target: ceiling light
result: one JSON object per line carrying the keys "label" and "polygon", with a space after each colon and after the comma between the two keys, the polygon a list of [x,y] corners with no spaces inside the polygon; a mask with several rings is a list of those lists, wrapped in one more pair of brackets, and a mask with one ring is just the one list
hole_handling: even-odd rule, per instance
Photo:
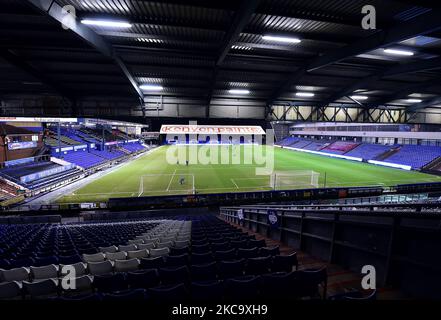
{"label": "ceiling light", "polygon": [[364,100],[368,99],[368,96],[358,95],[354,95],[349,97],[355,100]]}
{"label": "ceiling light", "polygon": [[250,92],[249,90],[243,89],[230,89],[228,92],[231,94],[249,94]]}
{"label": "ceiling light", "polygon": [[149,38],[137,38],[135,39],[139,42],[154,43],[162,43],[165,42],[161,39]]}
{"label": "ceiling light", "polygon": [[92,25],[106,27],[125,28],[129,28],[133,26],[129,23],[125,21],[120,21],[104,20],[84,19],[80,21],[82,22],[80,23],[87,25]]}
{"label": "ceiling light", "polygon": [[298,92],[297,91],[296,96],[303,97],[313,97],[314,95],[314,93],[308,92]]}
{"label": "ceiling light", "polygon": [[262,36],[263,41],[264,40],[277,42],[290,43],[300,43],[301,41],[300,39],[296,38],[288,37],[270,36]]}
{"label": "ceiling light", "polygon": [[163,87],[159,85],[143,84],[144,85],[140,85],[140,89],[142,90],[149,91],[159,91],[163,90]]}
{"label": "ceiling light", "polygon": [[414,54],[414,52],[410,51],[394,49],[384,49],[384,53],[396,55],[411,56],[415,55]]}
{"label": "ceiling light", "polygon": [[419,103],[423,101],[420,99],[410,98],[406,100],[406,102],[411,103]]}
{"label": "ceiling light", "polygon": [[246,46],[237,45],[233,45],[232,47],[231,45],[231,49],[238,50],[245,50],[247,51],[252,50],[252,47]]}

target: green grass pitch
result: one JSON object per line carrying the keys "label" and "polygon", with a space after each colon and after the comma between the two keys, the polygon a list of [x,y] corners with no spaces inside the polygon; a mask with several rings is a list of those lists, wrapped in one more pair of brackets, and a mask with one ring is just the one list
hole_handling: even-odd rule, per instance
{"label": "green grass pitch", "polygon": [[[258,165],[254,163],[230,164],[192,164],[188,165],[175,163],[171,164],[167,163],[166,158],[167,151],[170,146],[163,146],[118,168],[57,200],[60,203],[99,202],[113,197],[130,197],[179,194],[186,194],[193,191],[193,185],[196,193],[215,193],[264,190],[270,190],[270,176],[256,176],[255,169]],[[326,173],[326,187],[349,186],[369,186],[378,185],[389,186],[401,184],[424,182],[441,182],[441,177],[425,174],[415,171],[407,171],[340,159],[333,158],[274,147],[274,167],[276,172],[293,173],[303,170],[312,170],[320,174],[318,183],[320,187],[324,186]],[[239,151],[233,151],[233,146],[210,146],[211,150],[217,149],[219,156],[222,151],[228,153],[230,157],[240,155],[241,159],[252,151],[251,146],[241,146]],[[304,184],[287,188],[288,189],[305,188]],[[189,148],[184,145],[178,148]]]}

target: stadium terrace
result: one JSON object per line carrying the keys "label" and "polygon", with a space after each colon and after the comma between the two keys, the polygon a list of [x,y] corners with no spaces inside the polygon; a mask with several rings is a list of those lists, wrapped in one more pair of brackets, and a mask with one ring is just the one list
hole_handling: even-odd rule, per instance
{"label": "stadium terrace", "polygon": [[[123,312],[125,317],[168,319],[207,318],[214,316],[278,319],[302,317],[308,320],[321,310],[329,319],[331,309],[346,315],[356,306],[355,316],[373,311],[372,318],[385,316],[376,306],[389,307],[381,301],[394,300],[394,315],[417,301],[441,301],[441,5],[433,1],[401,0],[382,1],[342,0],[0,0],[0,316],[4,320],[7,309],[33,312],[27,319],[34,319],[43,300],[53,303],[40,314],[64,319],[77,309],[83,317],[94,317],[86,310],[69,306],[74,301],[83,301],[101,316]],[[430,314],[429,302],[421,309]],[[63,301],[61,313],[53,310]]]}

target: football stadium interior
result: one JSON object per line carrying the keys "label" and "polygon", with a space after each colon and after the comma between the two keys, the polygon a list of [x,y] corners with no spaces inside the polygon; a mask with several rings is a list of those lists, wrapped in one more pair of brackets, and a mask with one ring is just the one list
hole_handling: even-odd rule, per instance
{"label": "football stadium interior", "polygon": [[294,0],[0,0],[0,300],[101,301],[137,300],[147,304],[229,304],[285,302],[324,302],[441,299],[441,5],[432,1]]}

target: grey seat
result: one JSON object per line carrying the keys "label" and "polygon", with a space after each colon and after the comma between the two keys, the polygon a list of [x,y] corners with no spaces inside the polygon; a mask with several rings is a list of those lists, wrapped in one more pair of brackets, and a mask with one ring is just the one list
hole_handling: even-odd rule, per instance
{"label": "grey seat", "polygon": [[1,281],[7,282],[18,281],[28,281],[29,279],[29,270],[26,268],[22,267],[20,268],[16,268],[8,270],[4,270],[0,269],[0,277]]}
{"label": "grey seat", "polygon": [[127,245],[121,245],[118,247],[119,251],[132,251],[137,250],[137,246],[134,244],[131,244]]}
{"label": "grey seat", "polygon": [[174,243],[174,247],[178,249],[181,248],[183,248],[189,246],[189,241],[187,240],[183,240],[185,241],[177,241]]}
{"label": "grey seat", "polygon": [[135,239],[133,240],[129,240],[128,243],[130,244],[134,244],[138,245],[139,244],[143,244],[144,242],[144,240],[142,239]]}
{"label": "grey seat", "polygon": [[131,259],[125,260],[116,260],[115,263],[115,272],[127,272],[137,270],[139,266],[139,260],[135,258]]}
{"label": "grey seat", "polygon": [[52,264],[52,265],[43,266],[39,267],[30,267],[31,278],[35,280],[40,279],[58,278],[58,266]]}
{"label": "grey seat", "polygon": [[105,256],[104,253],[100,252],[101,253],[91,254],[83,254],[83,258],[84,262],[100,262],[105,260]]}
{"label": "grey seat", "polygon": [[106,253],[106,259],[109,260],[113,260],[111,261],[118,260],[125,260],[127,256],[127,253],[124,251],[118,251],[120,252],[110,253]]}
{"label": "grey seat", "polygon": [[176,239],[176,241],[190,241],[191,237],[190,235],[188,236],[178,236]]}
{"label": "grey seat", "polygon": [[19,283],[15,281],[11,281],[13,282],[8,282],[0,283],[0,299],[12,299],[21,297],[22,293],[21,291],[21,287]]}
{"label": "grey seat", "polygon": [[146,249],[142,249],[144,250],[128,251],[127,254],[127,258],[129,259],[136,258],[141,259],[139,258],[144,258],[149,256],[149,251]]}
{"label": "grey seat", "polygon": [[116,246],[112,245],[112,246],[103,247],[99,247],[99,250],[103,253],[114,253],[118,251],[118,248]]}
{"label": "grey seat", "polygon": [[144,240],[144,244],[148,244],[152,243],[155,244],[159,243],[160,239],[159,241],[159,238],[150,238],[152,239],[148,239]]}
{"label": "grey seat", "polygon": [[113,265],[110,261],[106,260],[108,261],[96,262],[90,262],[87,264],[90,274],[95,275],[100,275],[110,273],[114,272],[113,271]]}
{"label": "grey seat", "polygon": [[39,298],[44,298],[52,296],[56,296],[58,293],[58,280],[52,279],[45,279],[47,280],[36,281],[38,282],[33,282],[23,281],[23,289],[26,295],[27,293],[32,299]]}
{"label": "grey seat", "polygon": [[87,275],[83,275],[83,276],[73,278],[72,280],[75,284],[75,288],[71,288],[67,289],[68,288],[62,288],[64,293],[80,293],[91,292],[93,291],[92,282],[93,284],[93,279],[92,277]]}
{"label": "grey seat", "polygon": [[149,250],[153,248],[155,248],[155,244],[153,243],[148,243],[146,244],[139,244],[138,247],[139,250],[143,250],[145,249]]}
{"label": "grey seat", "polygon": [[172,237],[166,236],[168,237],[164,237],[160,238],[160,243],[167,242],[174,242],[176,238],[177,237]]}
{"label": "grey seat", "polygon": [[[70,266],[74,268],[75,272],[75,277],[79,277],[85,275],[86,273],[86,264],[82,262],[79,262],[77,263],[65,266]],[[68,275],[63,273],[64,271],[63,269],[64,265],[60,265],[60,276],[62,277],[66,275]],[[67,272],[69,270],[66,270],[66,274]],[[71,275],[69,274],[69,276],[73,276]]]}
{"label": "grey seat", "polygon": [[165,248],[159,248],[151,249],[150,252],[150,257],[156,257],[165,256],[169,254],[170,250],[168,247],[163,247]]}
{"label": "grey seat", "polygon": [[168,248],[173,247],[174,243],[175,242],[169,241],[167,242],[161,242],[157,244],[156,248],[160,249],[163,248]]}

